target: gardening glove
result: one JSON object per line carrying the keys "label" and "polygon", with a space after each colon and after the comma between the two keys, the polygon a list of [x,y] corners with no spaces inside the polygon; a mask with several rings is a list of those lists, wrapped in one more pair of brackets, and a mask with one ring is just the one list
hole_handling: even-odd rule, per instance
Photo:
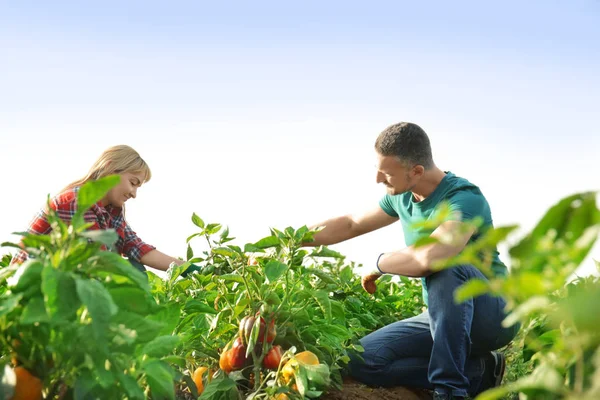
{"label": "gardening glove", "polygon": [[191,264],[185,271],[181,273],[181,276],[185,278],[186,276],[187,278],[190,273],[198,272],[202,271],[202,268],[200,266],[193,264]]}
{"label": "gardening glove", "polygon": [[364,290],[370,294],[371,294],[375,293],[376,289],[376,282],[382,275],[381,273],[375,270],[376,271],[371,271],[368,273],[362,276],[361,280],[361,284]]}
{"label": "gardening glove", "polygon": [[361,281],[361,285],[365,291],[371,294],[375,293],[376,289],[376,282],[383,274],[379,268],[379,260],[383,254],[382,252],[379,256],[376,262],[376,269],[370,271],[362,276]]}

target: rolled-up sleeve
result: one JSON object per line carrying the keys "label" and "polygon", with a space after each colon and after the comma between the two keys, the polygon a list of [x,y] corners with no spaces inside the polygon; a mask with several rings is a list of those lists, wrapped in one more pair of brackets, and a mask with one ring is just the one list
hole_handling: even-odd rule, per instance
{"label": "rolled-up sleeve", "polygon": [[146,243],[140,239],[127,223],[123,221],[123,236],[119,238],[116,245],[119,252],[127,257],[139,262],[143,256],[156,248],[156,247]]}

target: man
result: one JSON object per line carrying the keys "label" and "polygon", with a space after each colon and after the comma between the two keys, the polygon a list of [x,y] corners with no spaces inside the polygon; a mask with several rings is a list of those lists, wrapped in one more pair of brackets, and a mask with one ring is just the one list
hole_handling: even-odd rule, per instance
{"label": "man", "polygon": [[[394,323],[368,335],[361,340],[364,362],[354,357],[350,363],[350,373],[356,379],[371,386],[408,386],[434,389],[434,399],[458,399],[474,395],[500,384],[505,366],[504,356],[491,351],[504,346],[514,338],[516,328],[506,329],[502,327],[505,303],[502,298],[484,295],[460,304],[454,302],[453,295],[456,289],[471,278],[487,279],[480,271],[471,265],[460,265],[437,271],[432,270],[433,262],[458,255],[468,243],[475,241],[484,230],[493,226],[489,205],[477,186],[451,173],[440,170],[433,162],[429,138],[420,127],[412,123],[402,122],[386,128],[377,139],[375,145],[377,156],[377,182],[386,185],[387,193],[376,208],[359,216],[348,215],[330,219],[314,226],[324,227],[316,236],[311,245],[332,245],[382,228],[400,220],[407,247],[399,251],[382,253],[377,260],[377,272],[363,276],[363,289],[374,294],[376,281],[383,273],[422,278],[424,300],[429,309],[418,316]],[[444,221],[433,231],[412,227],[414,222],[427,220],[442,201],[447,202],[455,217]],[[495,274],[506,274],[507,270],[495,250],[492,267]],[[427,235],[439,240],[423,246],[415,247],[414,242]],[[483,223],[478,231],[466,222],[476,217],[482,218]],[[441,239],[451,237],[451,241]]]}

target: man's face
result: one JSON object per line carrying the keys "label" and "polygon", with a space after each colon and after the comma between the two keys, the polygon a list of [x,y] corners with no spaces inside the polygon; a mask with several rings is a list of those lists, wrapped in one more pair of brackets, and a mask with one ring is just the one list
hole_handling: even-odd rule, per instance
{"label": "man's face", "polygon": [[119,184],[113,188],[107,193],[106,199],[104,206],[109,204],[115,207],[122,207],[129,198],[135,198],[137,194],[137,189],[143,184],[144,175],[142,172],[134,173],[126,172],[121,174],[120,173],[121,180]]}
{"label": "man's face", "polygon": [[412,190],[418,181],[419,174],[415,167],[409,168],[396,157],[394,156],[384,156],[377,153],[377,172],[376,181],[385,185],[387,190],[388,194],[393,195],[401,194]]}

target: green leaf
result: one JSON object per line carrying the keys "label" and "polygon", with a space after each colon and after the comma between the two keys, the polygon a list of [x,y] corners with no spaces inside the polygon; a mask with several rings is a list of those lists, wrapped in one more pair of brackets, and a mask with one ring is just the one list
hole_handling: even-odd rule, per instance
{"label": "green leaf", "polygon": [[342,258],[346,258],[342,254],[336,251],[335,251],[323,246],[321,246],[315,249],[314,249],[310,256],[315,257],[321,257]]}
{"label": "green leaf", "polygon": [[193,250],[189,244],[188,243],[186,255],[187,260],[189,260],[193,258],[194,254]]}
{"label": "green leaf", "polygon": [[535,312],[544,311],[552,304],[549,298],[545,296],[534,296],[513,310],[505,319],[502,323],[502,327],[509,327],[531,315]]}
{"label": "green leaf", "polygon": [[204,229],[205,228],[205,224],[203,220],[195,213],[193,213],[192,218],[192,222],[198,227],[202,229]]}
{"label": "green leaf", "polygon": [[172,372],[168,366],[162,362],[157,360],[152,360],[144,364],[143,369],[145,371],[147,380],[151,390],[152,396],[154,398],[160,399],[165,398],[172,400],[175,398],[175,389]]}
{"label": "green leaf", "polygon": [[314,275],[321,279],[324,282],[330,284],[337,284],[337,283],[331,276],[329,272],[326,272],[316,268],[312,268],[308,267],[304,269],[306,272]]}
{"label": "green leaf", "polygon": [[87,271],[94,277],[106,278],[108,276],[116,275],[123,276],[144,290],[150,292],[147,275],[133,267],[128,260],[125,259],[121,256],[119,254],[107,251],[102,251],[89,260],[90,267]]}
{"label": "green leaf", "polygon": [[116,186],[120,181],[120,175],[111,175],[99,179],[95,181],[88,181],[80,187],[77,198],[77,210],[73,218],[73,225],[83,222],[83,216],[87,211],[88,209],[99,201],[107,194],[109,190]]}
{"label": "green leaf", "polygon": [[244,280],[243,279],[240,275],[236,274],[225,274],[223,275],[217,276],[217,279],[220,279],[226,281],[231,281],[236,282],[242,284],[244,284]]}
{"label": "green leaf", "polygon": [[42,271],[44,267],[42,263],[36,260],[29,260],[17,267],[16,272],[11,277],[7,279],[7,284],[15,294],[26,290],[35,285],[40,285]]}
{"label": "green leaf", "polygon": [[214,308],[202,301],[195,299],[188,299],[185,305],[185,313],[204,313],[215,314],[218,312]]}
{"label": "green leaf", "polygon": [[208,235],[212,235],[216,233],[221,230],[222,227],[221,224],[215,223],[209,223],[205,228],[207,236]]}
{"label": "green leaf", "polygon": [[29,301],[25,307],[21,316],[20,322],[23,324],[27,324],[44,323],[49,322],[49,318],[45,308],[44,301],[42,297],[34,297]]}
{"label": "green leaf", "polygon": [[161,335],[170,335],[173,333],[180,321],[181,310],[179,303],[167,303],[169,304],[162,305],[159,311],[155,312],[147,317],[151,321],[158,323],[162,326],[157,333]]}
{"label": "green leaf", "polygon": [[92,325],[94,329],[94,333],[97,340],[101,341],[105,340],[108,325],[112,317],[117,313],[118,309],[106,288],[99,282],[95,280],[84,280],[80,278],[76,278],[75,282],[76,290],[80,300],[87,308],[92,318]]}
{"label": "green leaf", "polygon": [[115,379],[109,363],[106,362],[109,360],[98,358],[93,366],[95,366],[94,370],[95,376],[96,376],[101,387],[105,389],[110,388],[114,383]]}
{"label": "green leaf", "polygon": [[93,389],[96,385],[96,381],[89,371],[85,371],[80,374],[75,382],[74,387],[74,400],[85,400],[91,398],[88,395]]}
{"label": "green leaf", "polygon": [[119,237],[114,229],[104,229],[102,230],[92,230],[80,233],[80,235],[95,242],[100,243],[109,247],[113,247],[113,246]]}
{"label": "green leaf", "polygon": [[167,355],[173,352],[176,347],[180,342],[180,338],[177,336],[160,336],[147,343],[143,348],[142,353],[150,357],[154,357],[159,358]]}
{"label": "green leaf", "polygon": [[461,303],[472,298],[482,295],[489,292],[490,288],[489,281],[483,279],[475,278],[468,281],[457,289],[454,294],[454,299],[456,303]]}
{"label": "green leaf", "polygon": [[46,310],[51,318],[56,321],[65,321],[72,320],[76,317],[76,313],[82,303],[76,292],[76,284],[73,276],[69,273],[50,267],[46,267],[42,272],[42,290],[44,297]]}
{"label": "green leaf", "polygon": [[119,309],[133,312],[144,315],[149,313],[158,307],[153,297],[149,293],[138,287],[124,286],[116,286],[108,289],[113,300]]}
{"label": "green leaf", "polygon": [[143,391],[136,380],[131,376],[120,373],[117,374],[117,378],[121,384],[121,385],[125,390],[128,396],[132,400],[138,399],[143,400],[145,396]]}
{"label": "green leaf", "polygon": [[149,342],[157,336],[165,326],[163,323],[150,319],[150,317],[145,318],[137,314],[124,311],[119,311],[112,321],[117,324],[122,324],[135,332],[138,344],[139,343]]}
{"label": "green leaf", "polygon": [[234,257],[238,254],[235,252],[227,247],[216,247],[218,248],[213,248],[212,251],[215,254],[221,255],[227,257]]}
{"label": "green leaf", "polygon": [[317,302],[322,310],[324,315],[328,321],[331,321],[332,316],[331,305],[328,293],[319,289],[318,291],[311,291],[310,293],[314,298]]}
{"label": "green leaf", "polygon": [[259,249],[264,249],[272,247],[279,246],[280,242],[278,238],[274,236],[269,236],[264,238],[253,244],[253,246]]}
{"label": "green leaf", "polygon": [[[552,237],[554,242],[563,241],[569,245],[574,244],[584,233],[587,229],[600,223],[600,212],[596,206],[596,192],[586,192],[576,194],[566,197],[550,208],[533,230],[515,246],[510,249],[510,256],[521,259],[521,265],[528,269],[539,270],[543,265],[545,261],[538,256],[538,245],[544,238]],[[584,251],[579,253],[572,261],[578,265],[589,251],[593,242]]]}
{"label": "green leaf", "polygon": [[479,394],[476,400],[493,400],[498,399],[512,392],[520,392],[533,389],[546,390],[552,393],[560,394],[565,391],[564,380],[558,371],[548,364],[542,363],[529,375],[524,376],[516,381],[503,386],[497,387]]}
{"label": "green leaf", "polygon": [[12,295],[0,301],[0,317],[6,315],[15,309],[19,304],[19,302],[23,296],[22,294],[18,294],[16,295]]}
{"label": "green leaf", "polygon": [[223,379],[214,379],[206,386],[204,391],[198,400],[221,400],[238,399],[237,392],[236,382],[228,377]]}
{"label": "green leaf", "polygon": [[265,274],[269,282],[272,283],[278,279],[287,271],[288,267],[287,265],[276,260],[270,260],[265,267]]}

